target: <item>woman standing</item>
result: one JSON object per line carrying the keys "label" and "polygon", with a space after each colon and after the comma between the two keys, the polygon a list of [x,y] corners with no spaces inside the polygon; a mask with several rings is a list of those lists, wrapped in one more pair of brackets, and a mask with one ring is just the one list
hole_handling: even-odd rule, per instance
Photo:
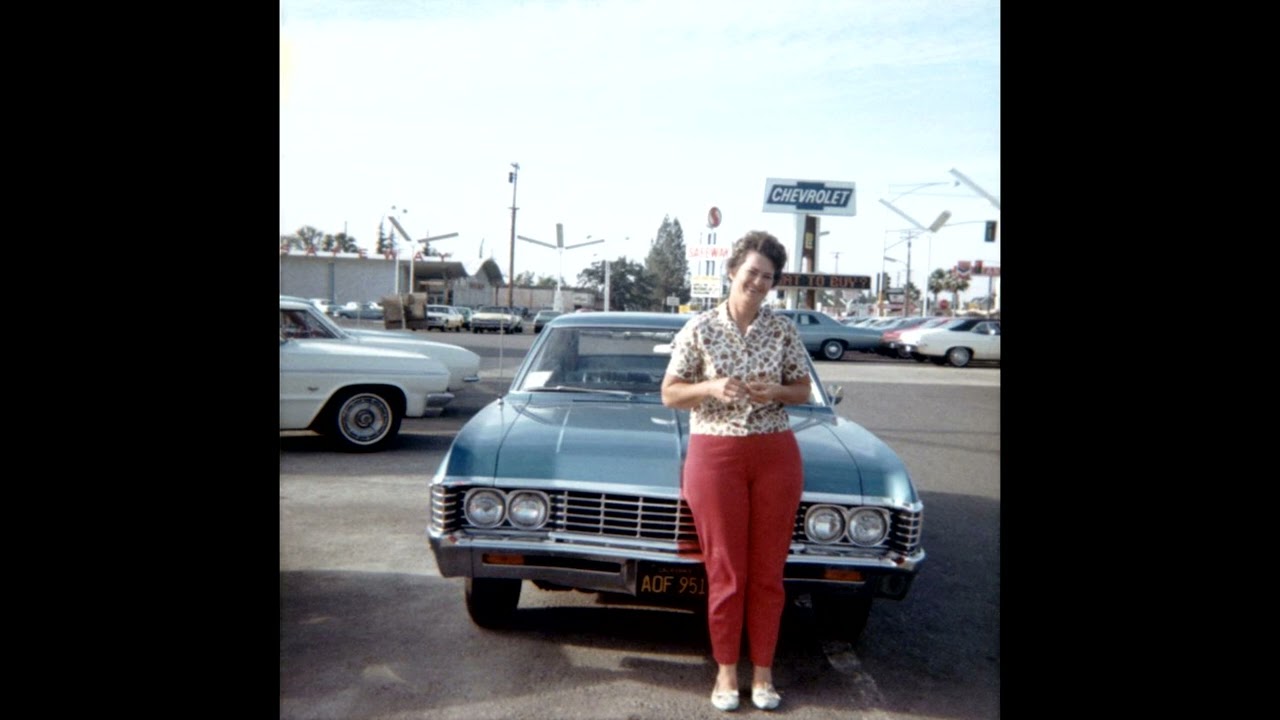
{"label": "woman standing", "polygon": [[744,623],[753,667],[752,700],[759,709],[772,710],[781,702],[772,681],[772,666],[785,600],[783,573],[803,484],[802,458],[783,405],[805,403],[810,395],[806,352],[793,322],[763,306],[786,266],[787,252],[772,234],[753,230],[737,241],[727,264],[731,287],[726,302],[691,319],[676,335],[662,388],[662,401],[666,407],[690,409],[690,438],[682,478],[682,492],[692,511],[708,578],[708,620],[713,656],[720,667],[710,701],[719,710],[735,710],[739,703],[737,670]]}

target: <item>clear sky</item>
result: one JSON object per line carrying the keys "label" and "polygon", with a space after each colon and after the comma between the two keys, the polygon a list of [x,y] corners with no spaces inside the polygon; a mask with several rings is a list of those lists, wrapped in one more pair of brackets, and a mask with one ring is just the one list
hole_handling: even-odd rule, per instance
{"label": "clear sky", "polygon": [[[907,222],[879,202],[883,198],[927,227],[945,210],[952,212],[948,225],[911,243],[911,277],[921,287],[928,271],[971,259],[998,266],[1003,226],[995,243],[983,242],[984,220],[999,220],[999,209],[950,174],[957,169],[988,193],[1000,198],[1000,3],[995,0],[603,0],[282,0],[280,4],[280,236],[307,224],[329,234],[345,231],[372,251],[382,216],[394,211],[413,238],[458,233],[432,245],[473,270],[490,256],[510,276],[511,208],[515,188],[516,234],[555,244],[556,223],[563,224],[567,246],[603,237],[607,242],[563,252],[564,281],[571,284],[596,253],[642,262],[665,215],[680,221],[687,245],[699,243],[712,205],[722,212],[721,244],[754,229],[769,230],[794,249],[796,215],[762,211],[767,178],[855,182],[855,217],[822,216],[817,271],[875,276],[885,254],[902,262],[883,264],[895,279],[905,270]],[[556,250],[516,239],[514,273],[556,276],[561,259]],[[520,165],[517,185],[507,182],[512,162]],[[963,296],[986,295],[984,281]]]}

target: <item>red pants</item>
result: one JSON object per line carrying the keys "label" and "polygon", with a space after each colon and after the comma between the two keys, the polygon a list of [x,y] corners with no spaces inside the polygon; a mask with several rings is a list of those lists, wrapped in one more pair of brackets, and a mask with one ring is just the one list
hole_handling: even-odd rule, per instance
{"label": "red pants", "polygon": [[793,432],[789,431],[740,437],[692,434],[683,470],[682,491],[692,511],[708,577],[708,621],[713,655],[718,664],[737,664],[740,653],[744,616],[752,664],[762,667],[772,666],[785,600],[783,573],[803,484],[801,456]]}

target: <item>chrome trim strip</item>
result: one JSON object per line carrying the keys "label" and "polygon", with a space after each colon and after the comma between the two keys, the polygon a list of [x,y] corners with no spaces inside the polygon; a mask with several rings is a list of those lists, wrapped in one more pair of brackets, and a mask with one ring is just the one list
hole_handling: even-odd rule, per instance
{"label": "chrome trim strip", "polygon": [[[447,555],[458,554],[470,555],[477,565],[480,561],[478,554],[487,551],[547,557],[569,557],[586,560],[617,561],[639,560],[666,563],[697,564],[703,561],[700,553],[685,554],[633,547],[616,547],[578,542],[570,544],[522,540],[505,537],[484,538],[460,536],[456,534],[445,535],[446,540],[440,543],[440,552]],[[888,556],[872,557],[861,555],[855,557],[796,553],[793,548],[786,561],[787,565],[824,565],[912,571],[925,557],[924,549],[918,549],[908,556],[892,553]]]}

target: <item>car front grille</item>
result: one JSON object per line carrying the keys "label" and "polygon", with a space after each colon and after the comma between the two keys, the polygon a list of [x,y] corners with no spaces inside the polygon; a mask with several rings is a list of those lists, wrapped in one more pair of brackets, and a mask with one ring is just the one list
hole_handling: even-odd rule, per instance
{"label": "car front grille", "polygon": [[[552,512],[546,530],[604,538],[625,538],[697,545],[697,538],[693,518],[686,501],[680,499],[648,497],[633,495],[562,490],[544,491],[551,498]],[[466,522],[462,512],[462,499],[469,487],[434,485],[432,489],[432,529],[437,535],[460,530],[475,531]],[[891,532],[885,544],[888,548],[904,554],[911,554],[921,543],[922,511],[891,509]],[[797,511],[792,542],[807,543],[804,531],[804,516],[812,503],[802,502]],[[856,549],[855,545],[843,538],[838,542],[823,546],[832,549]],[[501,529],[511,530],[504,524]]]}
{"label": "car front grille", "polygon": [[684,500],[598,493],[572,492],[552,493],[554,526],[557,530],[606,536],[661,540],[679,542],[696,542],[696,532],[692,516]]}

